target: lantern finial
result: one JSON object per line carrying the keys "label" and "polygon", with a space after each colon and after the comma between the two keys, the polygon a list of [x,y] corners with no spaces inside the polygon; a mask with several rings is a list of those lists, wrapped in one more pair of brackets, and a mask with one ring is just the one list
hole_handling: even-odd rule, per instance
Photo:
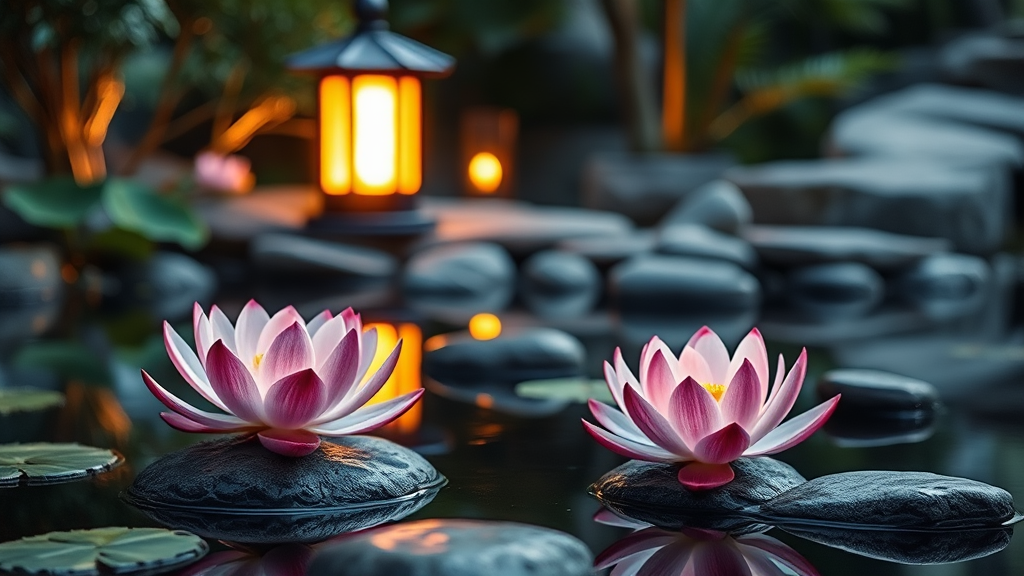
{"label": "lantern finial", "polygon": [[388,9],[388,0],[355,0],[354,5],[355,14],[359,22],[359,29],[387,29],[389,26],[387,21]]}

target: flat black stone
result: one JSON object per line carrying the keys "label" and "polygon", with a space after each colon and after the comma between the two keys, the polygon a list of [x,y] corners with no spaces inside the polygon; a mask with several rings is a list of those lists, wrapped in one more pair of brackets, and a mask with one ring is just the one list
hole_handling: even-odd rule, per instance
{"label": "flat black stone", "polygon": [[760,510],[766,521],[778,524],[809,524],[883,529],[954,530],[977,528],[997,528],[1017,518],[1012,496],[1004,490],[976,481],[921,472],[859,471],[823,476],[799,485],[765,503]]}
{"label": "flat black stone", "polygon": [[150,508],[180,508],[232,513],[278,511],[282,513],[317,512],[322,513],[333,508],[376,505],[414,496],[425,490],[441,486],[446,479],[425,460],[413,451],[383,439],[370,436],[348,436],[325,441],[313,454],[298,458],[282,456],[265,449],[253,436],[206,441],[164,456],[142,471],[125,493],[125,498],[134,505]]}
{"label": "flat black stone", "polygon": [[755,277],[737,265],[725,261],[688,257],[661,255],[641,255],[617,264],[610,270],[609,287],[613,301],[620,312],[639,314],[649,313],[659,315],[698,313],[709,315],[718,313],[757,309],[761,301],[760,285]]}
{"label": "flat black stone", "polygon": [[949,241],[939,238],[925,238],[891,233],[877,230],[847,226],[790,226],[757,225],[747,227],[742,236],[750,242],[765,263],[782,267],[842,261],[860,262],[878,269],[902,269],[928,256],[949,248]]}
{"label": "flat black stone", "polygon": [[686,223],[673,223],[662,228],[658,240],[657,251],[664,254],[721,260],[735,264],[749,270],[757,269],[758,261],[757,254],[747,241],[700,224]]}
{"label": "flat black stone", "polygon": [[587,576],[593,575],[592,556],[586,545],[574,537],[556,530],[516,523],[469,520],[436,520],[430,519],[406,523],[365,531],[321,547],[309,568],[308,574],[329,574],[335,576],[387,576],[400,575],[433,576]]}
{"label": "flat black stone", "polygon": [[532,328],[519,331],[508,331],[491,340],[475,340],[467,334],[448,336],[445,346],[425,354],[423,364],[424,373],[437,380],[450,384],[466,383],[476,385],[482,382],[502,382],[517,383],[526,380],[578,376],[584,373],[585,351],[580,341],[568,333],[550,328]]}
{"label": "flat black stone", "polygon": [[679,465],[632,460],[607,473],[588,489],[602,504],[618,513],[666,529],[701,528],[731,531],[737,527],[750,525],[750,518],[757,515],[758,508],[767,501],[806,481],[797,471],[787,464],[767,457],[739,459],[732,463],[736,479],[723,487],[702,491],[691,491],[682,486],[677,479]]}
{"label": "flat black stone", "polygon": [[866,265],[856,262],[835,262],[804,267],[794,270],[789,274],[786,291],[789,302],[794,308],[812,316],[833,319],[837,317],[848,318],[860,317],[871,311],[882,301],[885,291],[884,281],[879,274]]}
{"label": "flat black stone", "polygon": [[1013,533],[1012,528],[947,531],[943,532],[898,530],[857,530],[812,526],[784,526],[780,528],[799,537],[821,544],[863,556],[906,564],[943,564],[966,561],[990,555],[1003,550],[1009,543]]}
{"label": "flat black stone", "polygon": [[842,369],[826,372],[818,381],[816,387],[817,394],[820,399],[827,399],[842,393],[842,399],[837,410],[867,412],[905,413],[913,415],[923,412],[933,412],[939,401],[938,391],[930,384],[923,381],[883,371],[863,369]]}

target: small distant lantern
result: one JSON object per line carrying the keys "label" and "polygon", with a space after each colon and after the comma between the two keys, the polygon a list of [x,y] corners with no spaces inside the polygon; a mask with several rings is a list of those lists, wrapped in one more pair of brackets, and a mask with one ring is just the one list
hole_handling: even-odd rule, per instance
{"label": "small distant lantern", "polygon": [[428,229],[433,223],[416,209],[415,197],[422,185],[422,79],[446,77],[453,70],[455,62],[452,57],[389,30],[386,18],[388,7],[387,0],[355,0],[354,7],[358,22],[356,31],[348,37],[291,56],[288,61],[289,70],[316,74],[319,78],[318,99],[317,179],[325,198],[325,215],[316,223],[321,227],[353,232],[411,233]]}
{"label": "small distant lantern", "polygon": [[461,126],[462,167],[464,186],[467,196],[511,196],[513,188],[513,171],[519,122],[515,110],[483,107],[466,110],[462,115]]}

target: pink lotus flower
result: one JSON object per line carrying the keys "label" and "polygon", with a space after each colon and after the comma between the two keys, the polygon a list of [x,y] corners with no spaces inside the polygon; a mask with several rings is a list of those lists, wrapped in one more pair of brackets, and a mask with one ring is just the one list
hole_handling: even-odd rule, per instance
{"label": "pink lotus flower", "polygon": [[788,573],[779,567],[784,567],[799,576],[818,576],[818,571],[796,551],[774,538],[763,534],[749,534],[735,537],[723,532],[699,529],[684,529],[678,532],[664,530],[617,518],[604,509],[595,516],[596,521],[617,526],[633,527],[639,530],[613,544],[595,559],[595,568],[599,570],[614,566],[610,576],[674,576],[716,574],[735,576],[779,576]]}
{"label": "pink lotus flower", "polygon": [[806,350],[802,351],[791,371],[783,378],[786,369],[781,354],[770,397],[768,393],[769,368],[766,347],[756,327],[741,341],[732,359],[718,335],[704,326],[688,342],[678,359],[658,337],[652,338],[641,353],[639,382],[625,363],[618,348],[614,355],[614,364],[604,363],[605,378],[620,411],[591,399],[589,405],[593,416],[604,428],[583,421],[588,432],[605,447],[624,456],[647,461],[683,463],[677,479],[691,490],[709,489],[729,483],[735,477],[730,462],[742,456],[750,457],[778,453],[803,441],[824,424],[834,410],[839,398],[835,397],[781,425],[799,395],[806,369]]}
{"label": "pink lotus flower", "polygon": [[362,331],[361,317],[350,308],[335,317],[327,310],[306,323],[291,305],[271,317],[259,304],[250,300],[233,325],[216,305],[208,318],[197,302],[194,308],[194,327],[197,356],[166,321],[163,336],[168,354],[180,374],[204,398],[227,414],[202,411],[180,400],[142,371],[147,388],[172,412],[160,413],[165,422],[180,431],[214,433],[255,432],[265,448],[285,456],[304,456],[318,449],[320,436],[338,436],[363,433],[391,422],[412,407],[422,394],[422,389],[384,402],[364,407],[388,380],[398,362],[401,341],[374,374],[366,374],[377,350],[377,330]]}
{"label": "pink lotus flower", "polygon": [[239,194],[250,191],[255,183],[255,178],[251,171],[251,161],[247,158],[236,155],[221,155],[206,150],[195,157],[194,176],[197,185],[210,190]]}

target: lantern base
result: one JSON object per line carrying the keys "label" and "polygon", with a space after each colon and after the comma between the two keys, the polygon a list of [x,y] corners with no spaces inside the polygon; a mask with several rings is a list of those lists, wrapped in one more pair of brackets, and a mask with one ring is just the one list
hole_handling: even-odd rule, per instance
{"label": "lantern base", "polygon": [[319,236],[411,236],[423,234],[432,231],[436,225],[436,219],[418,209],[382,212],[326,212],[320,216],[309,221],[306,228],[311,234]]}

